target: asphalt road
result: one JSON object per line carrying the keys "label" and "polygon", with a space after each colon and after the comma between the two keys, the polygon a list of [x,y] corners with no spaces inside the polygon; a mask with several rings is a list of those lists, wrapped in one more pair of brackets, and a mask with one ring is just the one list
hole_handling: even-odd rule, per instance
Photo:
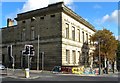
{"label": "asphalt road", "polygon": [[[115,76],[111,77],[113,76],[109,77],[111,76],[107,77],[109,76],[79,76],[71,75],[63,74],[65,75],[61,74],[39,74],[39,76],[33,79],[29,79],[23,78],[22,79],[18,78],[6,77],[2,76],[4,77],[2,79],[3,83],[5,83],[9,82],[10,83],[11,80],[11,83],[13,83],[13,81],[18,81],[16,82],[20,81],[18,82],[23,81],[29,82],[36,81],[36,82],[43,81],[71,81],[69,82],[78,81],[83,81],[81,82],[85,81],[88,82],[86,81],[91,82],[89,81],[99,82],[103,83],[105,81],[109,81],[109,83],[112,82],[113,83],[114,82],[118,82],[118,80],[119,82],[118,77],[113,77]],[[37,73],[36,75],[38,75]]]}

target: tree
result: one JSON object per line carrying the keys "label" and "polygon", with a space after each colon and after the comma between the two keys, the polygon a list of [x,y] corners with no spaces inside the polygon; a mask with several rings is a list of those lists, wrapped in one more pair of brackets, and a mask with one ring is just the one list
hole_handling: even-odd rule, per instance
{"label": "tree", "polygon": [[[99,30],[89,39],[94,42],[99,42],[100,46],[100,56],[105,60],[106,58],[106,65],[108,71],[108,66],[107,62],[109,61],[113,63],[114,63],[116,57],[117,43],[118,43],[114,36],[113,37],[113,33],[106,29],[102,29],[104,30]],[[99,52],[97,48],[96,49],[94,55],[95,53],[97,57],[99,54],[98,55]],[[103,64],[101,63],[100,63],[98,64]]]}

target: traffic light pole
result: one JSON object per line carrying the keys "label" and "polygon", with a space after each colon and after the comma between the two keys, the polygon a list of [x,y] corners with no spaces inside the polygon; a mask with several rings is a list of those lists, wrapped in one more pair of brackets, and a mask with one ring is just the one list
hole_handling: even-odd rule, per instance
{"label": "traffic light pole", "polygon": [[29,61],[30,63],[29,58],[29,54],[28,57],[28,69],[29,67]]}

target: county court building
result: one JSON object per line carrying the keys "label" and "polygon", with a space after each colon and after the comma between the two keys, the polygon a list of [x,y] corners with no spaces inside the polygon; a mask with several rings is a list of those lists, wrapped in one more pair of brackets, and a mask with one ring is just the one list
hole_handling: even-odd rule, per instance
{"label": "county court building", "polygon": [[32,57],[31,64],[31,68],[36,69],[37,69],[38,43],[38,35],[40,36],[39,39],[39,48],[40,54],[39,65],[41,70],[41,52],[44,52],[44,69],[46,70],[50,70],[55,66],[79,66],[87,64],[87,65],[92,66],[93,64],[93,57],[91,57],[93,54],[94,46],[93,48],[92,43],[89,39],[95,32],[96,31],[94,27],[88,22],[74,12],[72,10],[65,6],[63,2],[58,2],[60,3],[51,4],[44,8],[39,9],[23,13],[17,14],[17,18],[14,19],[17,21],[17,25],[12,25],[12,20],[8,18],[8,26],[3,28],[2,29],[2,60],[4,65],[8,66],[8,62],[11,66],[12,61],[10,57],[8,55],[8,46],[12,44],[12,51],[13,51],[12,55],[14,56],[15,60],[15,68],[20,68],[24,65],[22,64],[27,62],[26,58],[23,62],[24,57],[21,52],[26,44],[31,44],[34,46],[35,52],[35,56]]}

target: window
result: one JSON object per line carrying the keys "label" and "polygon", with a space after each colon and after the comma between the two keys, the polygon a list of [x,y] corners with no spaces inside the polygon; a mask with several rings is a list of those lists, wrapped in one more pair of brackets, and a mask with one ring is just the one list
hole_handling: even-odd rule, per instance
{"label": "window", "polygon": [[[90,41],[90,46],[91,44],[91,39]],[[88,36],[91,38],[91,35]]]}
{"label": "window", "polygon": [[76,55],[74,50],[72,51],[72,55],[73,59],[72,57],[73,61],[73,64],[77,63],[76,62]]}
{"label": "window", "polygon": [[35,34],[34,27],[31,27],[31,39],[34,40],[35,36]]}
{"label": "window", "polygon": [[88,44],[88,34],[86,32],[86,41]]}
{"label": "window", "polygon": [[24,28],[21,34],[21,40],[24,41],[25,41],[26,36],[25,31],[25,30]]}
{"label": "window", "polygon": [[70,62],[69,57],[70,59],[69,54],[70,56],[70,51],[68,50],[66,50],[66,62],[70,63],[68,62]]}
{"label": "window", "polygon": [[55,17],[55,15],[51,15],[51,17]]}
{"label": "window", "polygon": [[24,23],[25,23],[25,19],[24,21],[21,22]]}
{"label": "window", "polygon": [[40,19],[44,19],[44,17],[40,17]]}
{"label": "window", "polygon": [[80,30],[78,28],[77,32],[78,38],[79,43],[80,41]]}
{"label": "window", "polygon": [[31,18],[31,22],[32,22],[37,18],[33,17]]}
{"label": "window", "polygon": [[66,38],[69,38],[69,24],[66,23]]}
{"label": "window", "polygon": [[82,32],[83,44],[84,42],[84,32]]}
{"label": "window", "polygon": [[75,41],[75,27],[72,27],[72,40]]}

